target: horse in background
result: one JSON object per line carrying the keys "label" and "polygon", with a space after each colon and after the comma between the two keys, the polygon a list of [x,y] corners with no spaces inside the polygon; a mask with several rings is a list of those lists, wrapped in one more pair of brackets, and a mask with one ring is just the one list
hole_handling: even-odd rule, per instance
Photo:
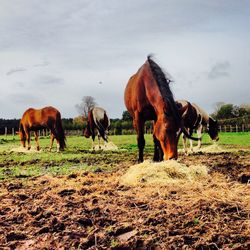
{"label": "horse in background", "polygon": [[150,56],[148,56],[147,60],[129,80],[125,89],[124,98],[125,104],[133,119],[133,125],[137,133],[137,142],[139,150],[139,162],[143,162],[143,151],[145,146],[144,131],[144,125],[146,120],[154,120],[153,136],[154,142],[154,161],[161,161],[163,158],[163,154],[165,160],[172,159],[177,159],[178,155],[177,146],[180,133],[177,132],[181,129],[190,139],[190,137],[182,124],[181,115],[175,102],[169,86],[171,80],[166,77],[159,65],[154,62]]}
{"label": "horse in background", "polygon": [[19,133],[21,141],[22,146],[26,148],[26,140],[28,144],[28,151],[31,147],[30,140],[30,132],[34,130],[35,139],[38,152],[40,149],[38,138],[38,131],[42,129],[48,129],[51,131],[50,152],[53,145],[54,138],[57,142],[57,151],[62,150],[66,147],[64,130],[62,126],[61,115],[59,111],[55,108],[50,106],[49,107],[45,107],[41,109],[30,108],[25,111],[20,121],[19,129]]}
{"label": "horse in background", "polygon": [[87,124],[86,128],[84,132],[84,136],[87,138],[92,137],[92,146],[93,150],[95,150],[94,143],[95,137],[97,134],[98,138],[98,141],[99,149],[101,149],[100,140],[101,136],[103,138],[105,146],[106,146],[106,142],[108,142],[108,130],[110,126],[110,121],[106,111],[103,108],[99,107],[95,107],[88,112]]}
{"label": "horse in background", "polygon": [[[189,102],[185,100],[178,100],[176,102],[180,109],[182,109],[182,120],[183,118],[184,125],[191,135],[192,135],[193,131],[197,129],[197,134],[199,139],[198,143],[198,147],[200,150],[201,146],[201,140],[203,127],[205,127],[210,137],[213,141],[217,141],[219,140],[218,131],[218,124],[216,120],[215,120],[205,112],[202,108],[197,105],[193,103],[192,104]],[[187,154],[187,143],[185,134],[183,134],[183,145],[185,154]],[[193,151],[193,145],[192,140],[188,140],[190,141],[190,149],[192,153]]]}

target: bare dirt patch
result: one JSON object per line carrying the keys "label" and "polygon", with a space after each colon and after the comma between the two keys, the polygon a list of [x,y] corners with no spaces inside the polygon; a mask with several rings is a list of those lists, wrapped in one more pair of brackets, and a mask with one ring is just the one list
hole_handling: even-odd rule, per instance
{"label": "bare dirt patch", "polygon": [[180,156],[179,161],[187,166],[202,164],[208,167],[209,171],[205,179],[197,182],[172,182],[166,185],[146,185],[129,186],[120,184],[119,180],[133,164],[131,160],[122,162],[118,161],[114,172],[78,172],[65,176],[43,176],[28,178],[24,180],[12,180],[0,182],[1,195],[0,193],[0,247],[15,249],[57,249],[61,248],[72,249],[210,249],[250,249],[250,222],[249,218],[250,206],[249,202],[250,198],[249,184],[242,183],[239,178],[250,171],[249,153],[243,152],[233,153],[229,152],[217,154],[196,154],[188,156]]}

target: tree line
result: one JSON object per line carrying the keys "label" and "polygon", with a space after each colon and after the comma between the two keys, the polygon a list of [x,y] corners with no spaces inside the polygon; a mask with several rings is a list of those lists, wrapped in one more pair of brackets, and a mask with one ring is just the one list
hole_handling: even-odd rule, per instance
{"label": "tree line", "polygon": [[[221,103],[216,103],[215,111],[210,115],[217,120],[221,126],[228,125],[238,125],[238,126],[250,124],[250,104],[245,104],[237,105],[225,103],[219,102]],[[63,126],[65,130],[78,130],[83,131],[86,127],[86,121],[88,112],[92,107],[96,105],[95,100],[91,97],[87,96],[82,99],[82,103],[75,107],[79,110],[80,115],[74,118],[63,118],[62,120]],[[111,124],[110,129],[110,134],[130,134],[135,133],[133,126],[132,118],[128,111],[124,111],[121,118],[110,119]],[[14,131],[18,131],[20,119],[0,119],[0,134],[5,134],[5,130],[7,127],[7,133],[10,134]],[[152,131],[153,125],[151,121],[147,121],[145,125],[145,131],[151,133]]]}

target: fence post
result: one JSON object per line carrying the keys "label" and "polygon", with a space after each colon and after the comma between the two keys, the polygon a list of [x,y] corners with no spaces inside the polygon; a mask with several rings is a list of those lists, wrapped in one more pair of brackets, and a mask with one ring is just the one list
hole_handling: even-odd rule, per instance
{"label": "fence post", "polygon": [[12,135],[14,139],[15,134],[15,130],[16,129],[12,128]]}
{"label": "fence post", "polygon": [[242,124],[242,132],[244,132],[244,124]]}
{"label": "fence post", "polygon": [[5,129],[5,137],[7,137],[7,131],[8,131],[6,126]]}
{"label": "fence post", "polygon": [[220,124],[219,128],[220,134],[222,131],[222,126]]}
{"label": "fence post", "polygon": [[224,132],[228,132],[226,130],[226,125],[224,125]]}
{"label": "fence post", "polygon": [[238,131],[238,125],[236,123],[236,134]]}

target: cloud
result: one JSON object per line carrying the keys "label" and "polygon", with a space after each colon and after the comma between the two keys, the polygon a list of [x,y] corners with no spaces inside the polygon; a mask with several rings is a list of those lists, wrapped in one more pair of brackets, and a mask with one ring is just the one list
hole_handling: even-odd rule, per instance
{"label": "cloud", "polygon": [[18,72],[26,71],[28,69],[21,67],[17,67],[15,68],[10,70],[5,74],[7,75],[11,75]]}
{"label": "cloud", "polygon": [[229,71],[230,67],[230,63],[227,61],[223,61],[225,62],[219,62],[214,65],[208,73],[208,79],[212,80],[223,77],[228,77],[230,75]]}
{"label": "cloud", "polygon": [[[74,105],[80,101],[82,96],[89,95],[93,96],[99,104],[106,108],[111,117],[120,117],[125,108],[123,98],[124,89],[128,80],[146,60],[146,56],[151,52],[156,54],[156,62],[164,69],[172,75],[175,82],[172,85],[176,97],[187,98],[201,104],[205,103],[204,107],[221,99],[222,89],[224,99],[231,102],[236,99],[246,102],[249,98],[249,92],[246,86],[249,81],[249,63],[250,53],[248,49],[250,36],[249,26],[250,18],[249,13],[250,1],[218,1],[214,0],[201,2],[197,0],[182,1],[182,5],[178,1],[148,0],[146,5],[144,0],[133,1],[111,0],[107,1],[93,0],[72,0],[36,1],[2,0],[0,12],[0,76],[1,88],[5,95],[7,109],[0,109],[1,116],[12,117],[17,113],[16,108],[24,109],[29,103],[29,99],[24,100],[24,105],[11,105],[11,94],[26,93],[33,92],[44,105],[51,104],[60,109],[66,117],[72,117],[76,114]],[[241,91],[239,95],[235,95],[235,86]],[[231,60],[233,67],[225,59]],[[23,66],[12,70],[16,65]],[[28,71],[22,74],[18,73],[24,70]],[[219,79],[214,82],[210,79]],[[216,88],[217,97],[214,93]]]}
{"label": "cloud", "polygon": [[34,82],[36,84],[49,86],[47,85],[63,85],[64,83],[64,79],[62,78],[50,75],[43,75],[36,78]]}
{"label": "cloud", "polygon": [[31,93],[19,93],[17,94],[11,94],[10,97],[12,101],[12,103],[17,104],[24,104],[26,106],[34,105],[34,104],[36,105],[41,103],[42,101],[42,99],[36,95],[34,95]]}
{"label": "cloud", "polygon": [[33,67],[45,67],[49,65],[49,62],[48,61],[44,61],[44,62],[38,64],[34,64]]}

